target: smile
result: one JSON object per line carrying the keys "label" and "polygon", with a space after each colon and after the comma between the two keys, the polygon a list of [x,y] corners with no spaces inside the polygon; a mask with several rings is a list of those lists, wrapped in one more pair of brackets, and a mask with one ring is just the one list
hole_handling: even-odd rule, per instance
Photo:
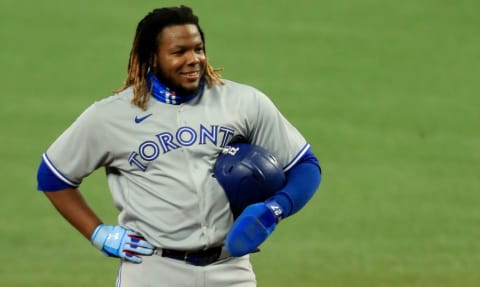
{"label": "smile", "polygon": [[199,78],[200,74],[200,72],[198,71],[194,71],[190,72],[185,72],[181,73],[182,76],[190,80],[195,80]]}

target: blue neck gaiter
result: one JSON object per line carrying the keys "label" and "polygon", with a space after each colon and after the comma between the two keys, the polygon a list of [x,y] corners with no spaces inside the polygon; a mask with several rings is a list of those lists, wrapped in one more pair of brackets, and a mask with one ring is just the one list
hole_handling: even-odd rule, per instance
{"label": "blue neck gaiter", "polygon": [[178,105],[187,102],[203,92],[204,84],[203,79],[200,83],[198,91],[189,95],[181,95],[183,96],[177,95],[174,91],[170,89],[158,80],[156,76],[150,71],[147,75],[147,83],[149,90],[154,98],[161,102],[174,105]]}

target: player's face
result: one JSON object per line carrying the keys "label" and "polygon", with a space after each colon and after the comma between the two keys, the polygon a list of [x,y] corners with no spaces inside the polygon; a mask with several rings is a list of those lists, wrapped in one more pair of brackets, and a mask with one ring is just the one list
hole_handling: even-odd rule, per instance
{"label": "player's face", "polygon": [[157,54],[156,73],[160,80],[169,87],[179,94],[195,92],[198,88],[206,68],[206,59],[203,42],[200,34],[196,26],[192,24],[176,25],[167,27],[162,30],[159,35],[159,42]]}

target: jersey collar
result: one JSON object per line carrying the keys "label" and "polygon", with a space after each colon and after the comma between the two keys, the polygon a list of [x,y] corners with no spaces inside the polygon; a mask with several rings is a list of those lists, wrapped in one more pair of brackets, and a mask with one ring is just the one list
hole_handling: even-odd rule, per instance
{"label": "jersey collar", "polygon": [[149,90],[154,98],[161,102],[174,105],[179,105],[183,103],[187,102],[198,95],[203,91],[204,85],[204,81],[200,81],[198,92],[190,95],[184,96],[177,95],[174,91],[170,89],[159,81],[157,77],[151,72],[148,72],[147,77],[147,83]]}

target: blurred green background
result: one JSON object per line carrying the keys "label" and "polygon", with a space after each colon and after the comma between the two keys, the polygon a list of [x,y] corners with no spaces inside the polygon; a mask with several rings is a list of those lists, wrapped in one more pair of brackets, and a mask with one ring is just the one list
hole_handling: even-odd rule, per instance
{"label": "blurred green background", "polygon": [[[223,77],[255,86],[269,95],[286,117],[299,128],[310,142],[323,167],[323,183],[314,198],[301,212],[283,222],[262,248],[262,252],[252,256],[259,287],[378,286],[480,286],[480,111],[480,2],[476,0],[439,0],[235,1],[108,1],[1,0],[0,5],[0,132],[1,179],[0,224],[0,286],[114,286],[118,263],[113,259],[104,257],[61,218],[41,193],[36,191],[36,171],[42,151],[92,102],[105,97],[122,84],[136,24],[148,12],[158,6],[185,4],[193,6],[205,32],[210,62],[216,67],[224,67]],[[81,187],[85,197],[106,222],[115,222],[117,217],[101,170],[88,178]]]}

